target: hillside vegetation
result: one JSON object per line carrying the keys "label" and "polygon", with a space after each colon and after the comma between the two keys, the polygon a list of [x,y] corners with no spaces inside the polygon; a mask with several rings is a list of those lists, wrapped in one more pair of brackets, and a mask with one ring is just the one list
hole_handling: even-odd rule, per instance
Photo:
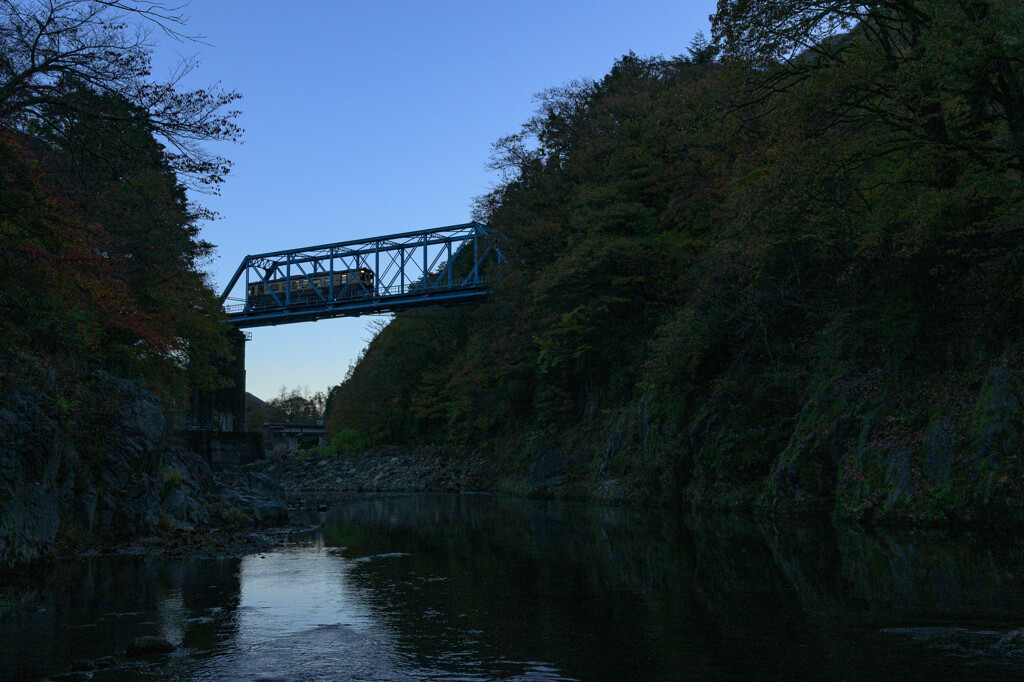
{"label": "hillside vegetation", "polygon": [[94,536],[117,539],[158,530],[191,529],[210,520],[204,500],[219,502],[206,462],[174,444],[174,429],[188,406],[189,387],[210,389],[221,383],[216,365],[228,354],[228,331],[219,302],[202,269],[214,248],[200,237],[200,223],[212,215],[188,200],[187,189],[214,189],[227,171],[228,162],[206,151],[205,143],[235,139],[240,131],[226,107],[239,96],[219,89],[184,91],[179,84],[195,63],[186,63],[164,83],[150,77],[151,33],[176,36],[184,20],[160,3],[88,2],[84,0],[0,0],[0,567],[45,555],[58,545],[74,547]]}
{"label": "hillside vegetation", "polygon": [[240,132],[226,108],[239,95],[219,89],[183,91],[179,83],[196,64],[185,62],[167,83],[151,78],[152,31],[175,35],[184,20],[159,4],[137,10],[128,5],[79,1],[10,0],[0,3],[0,244],[0,389],[37,387],[70,405],[83,377],[100,368],[119,377],[139,380],[180,405],[185,401],[187,382],[209,387],[215,382],[214,358],[226,354],[228,345],[220,306],[203,270],[214,247],[200,237],[200,222],[213,214],[188,200],[187,189],[215,190],[230,164],[205,150],[204,143],[236,139]]}
{"label": "hillside vegetation", "polygon": [[505,468],[507,489],[658,502],[682,501],[887,521],[995,521],[1024,519],[1024,418],[1022,414],[1024,263],[1021,172],[1024,161],[1024,88],[1022,81],[1024,10],[1017,1],[893,1],[871,3],[722,0],[713,21],[713,41],[696,38],[684,58],[623,56],[599,82],[574,82],[539,94],[537,115],[495,145],[492,164],[502,179],[477,204],[477,218],[502,235],[501,247],[508,259],[494,293],[480,306],[401,313],[377,336],[330,399],[328,421],[338,443],[433,445],[458,453],[484,453]]}

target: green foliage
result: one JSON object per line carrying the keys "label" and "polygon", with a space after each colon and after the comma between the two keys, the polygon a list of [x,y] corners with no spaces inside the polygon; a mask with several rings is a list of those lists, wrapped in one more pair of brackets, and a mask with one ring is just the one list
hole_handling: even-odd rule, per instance
{"label": "green foliage", "polygon": [[370,440],[357,430],[352,428],[345,428],[334,433],[328,445],[325,450],[324,454],[330,457],[334,457],[361,452],[367,450],[370,444]]}
{"label": "green foliage", "polygon": [[477,308],[400,314],[371,343],[330,406],[328,427],[374,433],[374,444],[419,441],[509,454],[518,472],[549,452],[567,452],[595,486],[607,478],[628,479],[654,497],[685,493],[697,500],[827,506],[838,500],[850,514],[905,514],[936,519],[944,487],[928,480],[928,429],[938,418],[955,426],[956,458],[970,460],[977,438],[968,436],[972,397],[993,365],[1007,365],[1007,386],[1019,386],[1024,318],[1021,147],[1021,13],[1014,3],[883,2],[863,5],[805,0],[777,3],[725,0],[713,20],[713,42],[696,37],[687,56],[668,60],[623,56],[599,82],[574,83],[541,93],[537,115],[495,146],[491,165],[503,173],[502,183],[478,201],[477,216],[503,235],[510,259],[492,296]]}
{"label": "green foliage", "polygon": [[0,378],[15,383],[39,385],[64,400],[63,389],[99,367],[117,376],[141,379],[173,403],[184,404],[188,385],[211,389],[219,380],[215,363],[229,351],[221,307],[202,270],[214,247],[199,237],[199,222],[211,215],[188,201],[186,186],[214,186],[227,170],[227,162],[203,152],[202,141],[234,138],[239,130],[221,109],[238,95],[214,91],[179,92],[173,84],[158,84],[149,79],[149,47],[131,20],[145,21],[147,16],[110,3],[72,2],[56,3],[5,3],[0,9],[0,231]]}

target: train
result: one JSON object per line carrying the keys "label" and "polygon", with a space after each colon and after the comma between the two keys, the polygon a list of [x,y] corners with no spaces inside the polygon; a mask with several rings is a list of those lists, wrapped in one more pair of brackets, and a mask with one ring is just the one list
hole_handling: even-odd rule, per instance
{"label": "train", "polygon": [[247,290],[247,308],[277,307],[284,304],[287,299],[292,306],[310,305],[321,301],[320,296],[333,301],[345,300],[374,295],[374,272],[367,268],[361,268],[333,272],[333,296],[331,286],[331,274],[324,272],[316,273],[307,278],[304,274],[293,275],[290,279],[291,291],[289,297],[287,290],[289,278],[272,279],[265,282],[249,283]]}

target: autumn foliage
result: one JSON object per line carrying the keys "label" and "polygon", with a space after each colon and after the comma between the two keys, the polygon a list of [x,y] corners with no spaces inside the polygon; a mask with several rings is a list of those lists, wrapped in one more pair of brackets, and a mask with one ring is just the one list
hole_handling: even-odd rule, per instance
{"label": "autumn foliage", "polygon": [[231,138],[239,132],[221,108],[238,95],[216,91],[179,92],[174,86],[149,80],[145,19],[108,3],[11,1],[0,3],[0,283],[0,387],[47,386],[50,391],[96,369],[143,381],[166,397],[183,402],[186,384],[209,385],[215,380],[214,359],[227,351],[222,312],[201,268],[213,248],[199,236],[199,222],[210,215],[187,199],[186,185],[213,187],[226,171],[226,162],[203,153],[200,141]]}

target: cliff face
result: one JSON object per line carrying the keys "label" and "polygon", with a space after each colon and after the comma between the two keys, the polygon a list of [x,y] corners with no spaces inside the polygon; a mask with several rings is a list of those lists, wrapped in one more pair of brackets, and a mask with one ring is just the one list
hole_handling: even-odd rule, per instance
{"label": "cliff face", "polygon": [[77,544],[91,538],[108,539],[126,538],[163,529],[189,529],[210,521],[209,501],[214,492],[214,482],[207,463],[196,455],[170,443],[159,397],[136,382],[118,379],[97,371],[81,389],[82,398],[94,397],[96,404],[57,402],[37,389],[12,389],[0,402],[0,564],[18,563],[40,557],[59,543]]}
{"label": "cliff face", "polygon": [[977,387],[973,395],[958,396],[958,404],[926,403],[921,396],[908,405],[907,395],[882,394],[871,400],[856,401],[854,390],[823,392],[807,403],[796,422],[790,442],[774,461],[760,504],[768,508],[786,511],[825,509],[844,519],[927,523],[961,522],[995,524],[1024,522],[1024,443],[1021,438],[1024,415],[1021,410],[1020,374],[1001,364],[964,382]]}
{"label": "cliff face", "polygon": [[53,417],[55,407],[42,394],[18,393],[8,396],[4,409],[0,410],[0,561],[7,563],[34,558],[46,550],[55,540],[62,514],[71,504],[74,488],[74,473],[80,463],[77,452]]}

